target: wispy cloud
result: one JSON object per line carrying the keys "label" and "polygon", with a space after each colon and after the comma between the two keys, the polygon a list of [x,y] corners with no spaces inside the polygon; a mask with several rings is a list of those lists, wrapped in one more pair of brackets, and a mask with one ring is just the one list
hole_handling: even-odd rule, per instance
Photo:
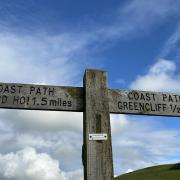
{"label": "wispy cloud", "polygon": [[63,85],[79,83],[78,75],[81,70],[81,61],[78,57],[83,56],[83,50],[85,46],[84,44],[84,40],[70,34],[62,34],[58,36],[49,36],[46,34],[41,34],[32,36],[26,35],[20,36],[16,34],[6,33],[0,32],[0,64],[1,68],[0,77],[1,81],[9,81],[35,83],[47,83]]}
{"label": "wispy cloud", "polygon": [[140,37],[140,36],[148,34],[151,30],[168,21],[170,17],[175,16],[178,14],[180,3],[178,0],[153,0],[149,1],[139,0],[131,0],[133,1],[128,1],[126,4],[121,7],[119,7],[114,15],[114,19],[106,26],[99,26],[98,28],[95,32],[96,37],[100,37],[102,41],[103,40],[111,40],[126,39],[132,37]]}
{"label": "wispy cloud", "polygon": [[173,52],[171,51],[175,52],[176,56],[179,56],[180,46],[179,48],[180,34],[180,25],[178,25],[174,32],[172,34],[167,41],[161,51],[159,55],[159,57],[163,58],[164,57],[165,57],[171,53]]}
{"label": "wispy cloud", "polygon": [[[78,48],[80,42],[81,44],[83,39],[84,45],[93,48],[93,46],[97,47],[99,43],[102,48],[107,45],[111,42],[116,42],[122,39],[127,39],[131,37],[138,37],[147,34],[152,29],[156,28],[160,25],[168,21],[170,17],[178,15],[178,11],[180,6],[180,2],[177,0],[153,0],[149,1],[139,0],[130,0],[125,3],[119,4],[114,10],[110,16],[106,15],[108,20],[104,23],[101,22],[95,19],[88,20],[78,26],[78,28],[72,24],[73,28],[69,28],[68,31],[63,31],[62,26],[66,26],[65,22],[59,22],[59,28],[56,27],[53,33],[57,36],[66,32],[66,34],[73,34],[74,39],[68,39],[71,41],[76,40],[77,46]],[[1,2],[1,8],[3,11],[2,15],[1,27],[1,31],[14,33],[15,32],[21,34],[33,34],[38,32],[40,33],[45,32],[50,35],[52,32],[46,22],[49,17],[45,15],[44,11],[39,13],[35,7],[36,3],[33,2],[29,3],[29,7],[33,7],[36,9],[34,13],[24,13],[24,12],[28,10],[24,3],[16,4],[18,3],[9,2],[7,3]],[[21,12],[22,11],[24,15],[26,20],[21,23],[17,23],[21,18],[18,17],[22,14],[9,13],[14,9],[15,9]],[[28,24],[24,23],[28,20]],[[13,26],[14,24],[18,24],[17,26]],[[42,13],[43,17],[39,15]],[[104,44],[105,41],[108,44]],[[101,15],[104,16],[104,14]]]}

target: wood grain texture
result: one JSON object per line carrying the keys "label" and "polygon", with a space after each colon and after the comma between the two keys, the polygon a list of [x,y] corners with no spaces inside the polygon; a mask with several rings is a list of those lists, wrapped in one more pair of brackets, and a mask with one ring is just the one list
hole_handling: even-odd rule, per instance
{"label": "wood grain texture", "polygon": [[113,90],[109,89],[108,91],[109,107],[109,112],[112,113],[134,114],[141,115],[149,115],[168,116],[180,116],[180,94],[176,93],[157,92],[145,91],[125,90]]}
{"label": "wood grain texture", "polygon": [[[108,95],[108,91],[106,87],[106,72],[102,71],[86,70],[84,78],[85,97],[85,101],[84,124],[83,128],[84,136],[83,155],[84,163],[83,161],[84,167],[84,180],[113,180],[113,170],[112,153],[111,136],[110,119],[109,110]],[[107,133],[108,137],[108,141],[89,141],[88,135],[92,133]]]}
{"label": "wood grain texture", "polygon": [[74,87],[56,86],[42,85],[26,84],[4,83],[0,83],[0,108],[20,109],[35,110],[44,110],[65,111],[73,111],[82,112],[84,108],[84,93],[83,88],[79,87]]}

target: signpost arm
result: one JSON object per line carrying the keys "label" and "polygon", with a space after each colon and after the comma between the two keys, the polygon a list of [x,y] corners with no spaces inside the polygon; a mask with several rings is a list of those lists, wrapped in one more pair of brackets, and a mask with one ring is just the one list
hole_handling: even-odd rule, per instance
{"label": "signpost arm", "polygon": [[[108,94],[108,90],[106,86],[106,72],[104,71],[90,70],[86,70],[84,77],[85,101],[85,109],[83,119],[83,133],[84,139],[83,152],[84,176],[84,180],[113,180],[113,171],[112,150],[111,137],[110,118],[109,111]],[[90,141],[89,136],[92,133],[107,133],[107,140],[98,140]]]}

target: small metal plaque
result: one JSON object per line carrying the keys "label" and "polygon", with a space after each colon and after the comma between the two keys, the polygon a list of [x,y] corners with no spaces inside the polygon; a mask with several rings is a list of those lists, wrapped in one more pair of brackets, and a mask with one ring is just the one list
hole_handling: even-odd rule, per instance
{"label": "small metal plaque", "polygon": [[108,138],[107,133],[97,133],[99,134],[95,133],[97,134],[89,134],[89,140],[91,140],[92,142],[92,140],[96,141],[107,140]]}

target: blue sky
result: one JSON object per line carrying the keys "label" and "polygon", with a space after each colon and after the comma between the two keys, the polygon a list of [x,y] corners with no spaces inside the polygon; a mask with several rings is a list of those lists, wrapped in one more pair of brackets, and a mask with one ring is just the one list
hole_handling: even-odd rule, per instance
{"label": "blue sky", "polygon": [[[97,0],[86,1],[80,0],[28,0],[24,1],[20,0],[0,0],[0,82],[35,83],[57,85],[82,86],[82,80],[85,69],[90,68],[106,70],[108,74],[108,83],[110,88],[117,89],[132,89],[176,92],[180,92],[180,27],[179,0],[153,0],[149,1],[143,0]],[[82,113],[49,112],[31,111],[0,110],[0,179],[5,180],[11,179],[18,180],[28,179],[33,180],[55,180],[59,179],[66,180],[76,180],[82,179],[81,149],[82,143]],[[180,125],[179,118],[144,116],[111,115],[111,121],[113,141],[113,152],[115,175],[157,164],[180,162],[180,152],[179,131]]]}

